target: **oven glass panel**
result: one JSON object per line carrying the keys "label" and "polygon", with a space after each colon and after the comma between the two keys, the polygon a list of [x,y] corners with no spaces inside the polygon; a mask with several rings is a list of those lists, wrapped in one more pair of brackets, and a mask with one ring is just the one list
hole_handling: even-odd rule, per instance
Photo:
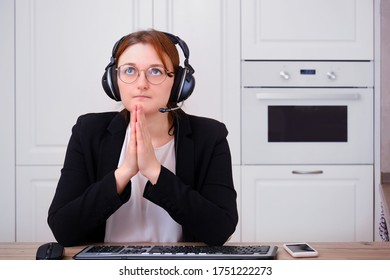
{"label": "oven glass panel", "polygon": [[347,142],[348,138],[347,115],[347,106],[268,106],[268,142]]}

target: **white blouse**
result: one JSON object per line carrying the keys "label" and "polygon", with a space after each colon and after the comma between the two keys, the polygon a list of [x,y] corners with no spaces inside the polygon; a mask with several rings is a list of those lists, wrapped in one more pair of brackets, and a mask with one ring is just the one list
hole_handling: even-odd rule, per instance
{"label": "white blouse", "polygon": [[[148,200],[143,197],[144,188],[147,182],[146,178],[138,172],[131,180],[132,186],[131,195],[130,199],[108,218],[106,225],[105,242],[175,242],[182,241],[182,228],[180,224],[176,223],[164,209]],[[157,158],[161,164],[175,174],[175,162],[176,164],[174,138],[170,142],[158,148],[155,148],[155,153]],[[129,140],[129,125],[127,129],[126,136],[122,148],[118,164],[119,167],[124,160]]]}

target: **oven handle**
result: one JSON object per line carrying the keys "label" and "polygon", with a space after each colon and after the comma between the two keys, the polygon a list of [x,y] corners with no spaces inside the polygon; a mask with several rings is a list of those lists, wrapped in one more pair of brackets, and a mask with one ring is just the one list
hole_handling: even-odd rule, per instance
{"label": "oven handle", "polygon": [[256,93],[256,98],[260,100],[359,100],[362,96],[358,93],[318,93],[312,94],[314,93]]}
{"label": "oven handle", "polygon": [[292,174],[305,175],[319,174],[323,174],[323,171],[321,170],[305,171],[294,170],[293,169]]}

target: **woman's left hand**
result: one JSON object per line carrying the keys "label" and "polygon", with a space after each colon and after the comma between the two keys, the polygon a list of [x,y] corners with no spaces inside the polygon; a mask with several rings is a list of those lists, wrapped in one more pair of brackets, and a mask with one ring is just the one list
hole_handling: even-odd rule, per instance
{"label": "woman's left hand", "polygon": [[136,119],[136,131],[137,153],[138,167],[141,174],[145,176],[152,184],[156,184],[161,170],[161,166],[155,155],[154,149],[149,132],[147,128],[145,115],[142,106],[136,105],[135,109]]}

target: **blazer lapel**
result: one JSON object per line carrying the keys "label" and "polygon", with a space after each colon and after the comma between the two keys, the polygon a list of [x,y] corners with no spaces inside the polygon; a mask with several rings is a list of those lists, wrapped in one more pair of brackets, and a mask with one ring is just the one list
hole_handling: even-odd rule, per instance
{"label": "blazer lapel", "polygon": [[106,137],[102,140],[99,161],[98,171],[98,175],[100,178],[105,176],[108,173],[116,169],[118,164],[119,159],[128,123],[124,118],[122,114],[118,113],[112,120],[107,129]]}

